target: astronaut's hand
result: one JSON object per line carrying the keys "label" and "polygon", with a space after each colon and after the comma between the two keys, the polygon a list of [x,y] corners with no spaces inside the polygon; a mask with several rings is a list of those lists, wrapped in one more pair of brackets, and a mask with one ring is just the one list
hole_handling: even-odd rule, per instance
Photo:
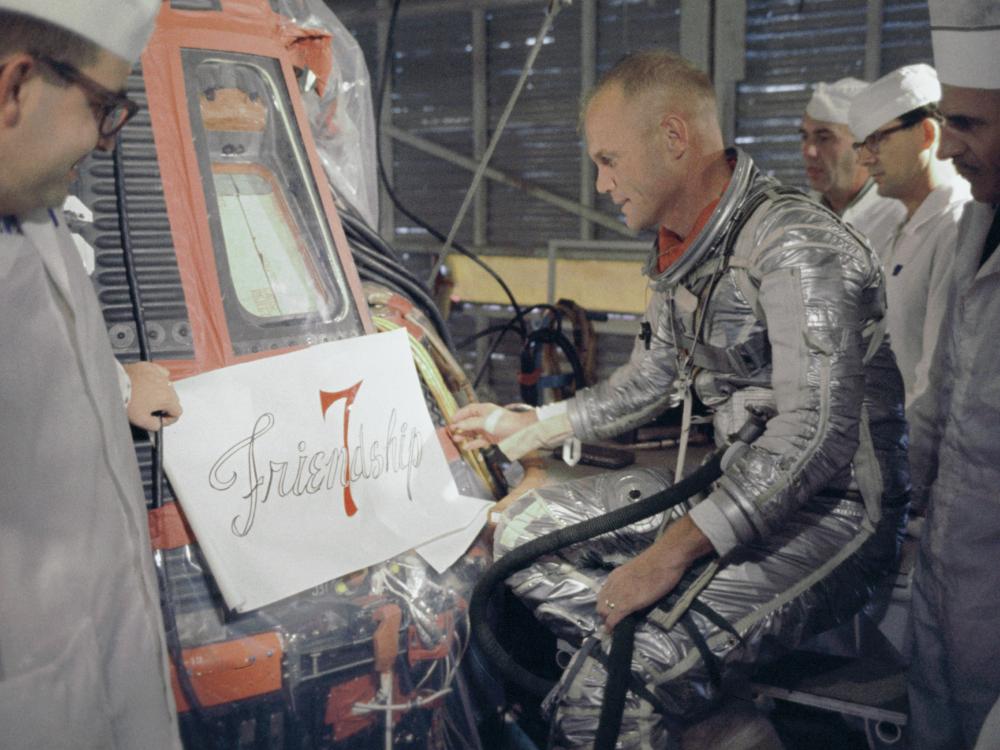
{"label": "astronaut's hand", "polygon": [[152,362],[135,362],[123,366],[131,382],[131,394],[127,407],[128,421],[137,427],[152,431],[160,430],[160,418],[154,413],[163,412],[163,425],[170,425],[177,421],[183,411],[178,396],[169,379],[169,370]]}
{"label": "astronaut's hand", "polygon": [[597,597],[597,613],[604,621],[605,629],[609,632],[627,615],[647,607],[660,600],[673,590],[693,561],[713,550],[711,543],[689,517],[685,515],[667,527],[666,531],[651,545],[633,559],[611,571]]}
{"label": "astronaut's hand", "polygon": [[537,418],[535,411],[515,411],[489,403],[473,403],[459,409],[452,418],[449,429],[452,436],[462,449],[468,450],[482,448],[501,441],[536,422]]}
{"label": "astronaut's hand", "polygon": [[650,547],[635,558],[611,571],[597,598],[597,613],[604,621],[605,628],[609,633],[625,617],[658,601],[668,594],[678,584],[686,569],[686,564],[665,560],[655,547]]}

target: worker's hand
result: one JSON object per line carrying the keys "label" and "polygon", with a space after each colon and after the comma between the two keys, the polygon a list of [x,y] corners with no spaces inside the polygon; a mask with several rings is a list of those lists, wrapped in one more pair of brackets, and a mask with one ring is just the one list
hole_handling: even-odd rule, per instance
{"label": "worker's hand", "polygon": [[131,382],[131,394],[127,407],[127,413],[130,423],[137,427],[151,431],[160,430],[160,418],[153,413],[163,412],[163,425],[174,424],[183,412],[177,395],[169,379],[169,370],[152,362],[135,362],[123,366]]}
{"label": "worker's hand", "polygon": [[612,571],[598,594],[597,601],[597,614],[604,619],[606,631],[610,632],[623,618],[660,600],[674,589],[692,562],[713,549],[708,539],[686,515],[669,525],[660,538],[636,557]]}
{"label": "worker's hand", "polygon": [[491,403],[473,403],[459,409],[453,417],[449,426],[450,433],[461,448],[468,450],[486,447],[491,444],[496,443],[536,422],[537,418],[534,410],[516,412]]}

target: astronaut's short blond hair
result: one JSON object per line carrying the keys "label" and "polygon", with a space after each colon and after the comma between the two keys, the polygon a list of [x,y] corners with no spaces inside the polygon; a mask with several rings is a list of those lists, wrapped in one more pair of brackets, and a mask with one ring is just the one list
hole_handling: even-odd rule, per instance
{"label": "astronaut's short blond hair", "polygon": [[651,49],[629,54],[617,62],[582,99],[580,110],[580,126],[592,99],[602,91],[614,85],[620,86],[624,96],[630,100],[646,96],[653,102],[680,108],[692,114],[705,113],[717,120],[715,90],[709,77],[692,63],[679,55],[664,49]]}

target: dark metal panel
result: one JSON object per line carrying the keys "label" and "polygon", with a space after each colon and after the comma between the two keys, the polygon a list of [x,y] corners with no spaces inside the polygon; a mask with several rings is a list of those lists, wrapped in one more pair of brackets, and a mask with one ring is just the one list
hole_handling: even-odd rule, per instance
{"label": "dark metal panel", "polygon": [[[168,221],[141,69],[137,65],[127,82],[128,95],[142,105],[140,112],[122,131],[122,143],[124,182],[136,274],[141,289],[151,353],[155,359],[191,359],[194,355],[189,320]],[[139,351],[123,256],[113,160],[111,154],[95,151],[81,165],[75,192],[93,213],[93,223],[74,227],[95,249],[95,268],[92,279],[108,328],[113,350],[124,361],[138,360]]]}
{"label": "dark metal panel", "polygon": [[[494,154],[493,164],[564,197],[575,200],[579,181],[579,141],[575,125],[580,82],[580,13],[578,5],[562,10],[547,34],[533,71],[524,88]],[[522,67],[543,22],[545,7],[534,9],[498,9],[487,13],[488,65],[488,106],[491,127],[495,126],[521,73]],[[542,245],[551,237],[576,237],[579,225],[577,217],[535,200],[518,190],[504,186],[490,186],[488,241],[501,245]]]}
{"label": "dark metal panel", "polygon": [[820,81],[831,81],[847,76],[863,77],[866,33],[866,3],[862,0],[747,0],[746,78],[737,87],[736,143],[746,149],[765,172],[793,185],[805,185],[797,129],[814,84]]}
{"label": "dark metal panel", "polygon": [[881,75],[902,66],[921,62],[933,65],[933,61],[929,25],[929,15],[927,3],[922,0],[883,0]]}
{"label": "dark metal panel", "polygon": [[[392,121],[395,126],[470,157],[473,151],[472,108],[472,69],[471,16],[466,12],[457,10],[434,16],[400,16],[397,22],[393,68]],[[408,208],[443,233],[448,231],[472,177],[463,170],[398,142],[393,149],[395,190]],[[395,223],[397,241],[404,243],[425,234],[414,222],[397,212]],[[459,243],[471,242],[471,214],[458,234]]]}

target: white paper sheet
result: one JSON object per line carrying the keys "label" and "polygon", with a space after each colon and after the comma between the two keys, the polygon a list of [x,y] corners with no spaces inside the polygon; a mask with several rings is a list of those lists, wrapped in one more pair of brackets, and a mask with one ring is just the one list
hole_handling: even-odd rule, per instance
{"label": "white paper sheet", "polygon": [[494,502],[459,495],[460,501],[470,507],[475,506],[479,509],[467,526],[424,544],[415,550],[418,554],[439,573],[444,572],[449,567],[468,549],[488,520],[488,513]]}
{"label": "white paper sheet", "polygon": [[175,383],[185,411],[177,424],[166,428],[164,466],[227,605],[240,612],[253,609],[428,543],[428,561],[439,570],[457,559],[483,522],[490,502],[460,497],[425,406],[405,331],[399,330],[312,347],[203,374]]}

